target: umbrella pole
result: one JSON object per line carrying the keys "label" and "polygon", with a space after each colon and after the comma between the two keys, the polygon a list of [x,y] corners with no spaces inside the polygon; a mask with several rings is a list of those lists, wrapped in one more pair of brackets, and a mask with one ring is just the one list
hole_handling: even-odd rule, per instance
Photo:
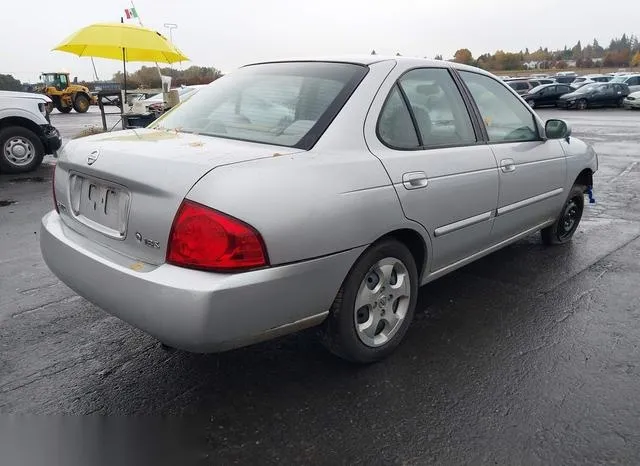
{"label": "umbrella pole", "polygon": [[126,59],[126,54],[124,46],[122,49],[123,65],[124,74],[123,81],[123,85],[124,89],[121,98],[121,117],[123,129],[126,129],[126,125],[124,117],[124,110],[126,102],[127,82]]}

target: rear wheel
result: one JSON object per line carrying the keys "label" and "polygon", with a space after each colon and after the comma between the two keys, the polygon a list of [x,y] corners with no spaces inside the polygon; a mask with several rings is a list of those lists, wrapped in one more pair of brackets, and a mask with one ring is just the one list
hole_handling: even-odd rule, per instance
{"label": "rear wheel", "polygon": [[559,216],[554,224],[541,230],[541,236],[543,243],[548,245],[561,244],[569,242],[577,229],[583,213],[584,205],[584,195],[585,187],[580,185],[574,185],[570,192],[569,196],[562,209]]}
{"label": "rear wheel", "polygon": [[576,105],[579,110],[584,110],[588,108],[588,104],[587,100],[583,99],[579,99]]}
{"label": "rear wheel", "polygon": [[405,245],[395,240],[386,240],[372,246],[360,257],[347,276],[331,308],[329,316],[321,329],[321,338],[324,345],[333,353],[345,359],[359,363],[370,363],[384,358],[391,354],[402,341],[413,318],[418,290],[418,276],[415,262],[412,255]]}
{"label": "rear wheel", "polygon": [[36,134],[28,128],[17,126],[12,126],[0,130],[0,171],[7,173],[21,173],[33,170],[40,164],[44,155],[44,147],[42,142]]}
{"label": "rear wheel", "polygon": [[74,110],[78,113],[84,113],[88,111],[90,105],[90,101],[88,97],[84,94],[77,94],[73,102],[73,106]]}
{"label": "rear wheel", "polygon": [[60,104],[58,104],[57,106],[56,104],[56,108],[60,113],[64,113],[66,114],[71,112],[72,108],[70,107],[64,107]]}
{"label": "rear wheel", "polygon": [[528,105],[532,108],[535,108],[536,104],[535,100],[528,100],[526,101]]}

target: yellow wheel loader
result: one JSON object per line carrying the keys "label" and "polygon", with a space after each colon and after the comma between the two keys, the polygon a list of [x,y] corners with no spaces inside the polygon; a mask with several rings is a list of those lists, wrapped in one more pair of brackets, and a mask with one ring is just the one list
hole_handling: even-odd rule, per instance
{"label": "yellow wheel loader", "polygon": [[75,83],[69,83],[69,73],[51,72],[41,73],[41,79],[43,83],[41,90],[45,94],[52,100],[53,105],[60,113],[69,113],[72,109],[79,113],[86,113],[90,105],[97,104],[97,98],[91,94],[87,87]]}

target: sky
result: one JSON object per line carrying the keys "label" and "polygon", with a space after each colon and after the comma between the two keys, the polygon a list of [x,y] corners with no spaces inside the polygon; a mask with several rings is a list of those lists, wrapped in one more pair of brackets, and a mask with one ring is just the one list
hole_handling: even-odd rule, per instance
{"label": "sky", "polygon": [[[449,59],[458,48],[468,48],[475,56],[500,49],[507,51],[534,50],[540,46],[556,49],[574,45],[579,39],[585,44],[596,38],[604,46],[623,33],[640,35],[640,3],[636,0],[617,0],[613,9],[600,0],[537,0],[533,2],[516,2],[512,0],[448,0],[441,2],[422,0],[172,0],[133,0],[143,24],[168,36],[164,23],[175,23],[178,27],[173,32],[173,41],[191,61],[181,65],[213,66],[227,73],[246,63],[281,58],[370,53],[373,48],[380,54],[396,54],[433,58],[438,53]],[[132,3],[121,0],[90,0],[53,3],[49,0],[31,0],[26,3],[5,0],[0,7],[2,26],[0,30],[0,73],[13,75],[22,81],[36,82],[41,71],[67,71],[81,79],[93,79],[93,71],[90,59],[50,50],[70,34],[87,25],[100,22],[118,22]],[[100,79],[108,79],[123,66],[114,60],[94,59]],[[127,70],[136,70],[141,64],[131,63]]]}

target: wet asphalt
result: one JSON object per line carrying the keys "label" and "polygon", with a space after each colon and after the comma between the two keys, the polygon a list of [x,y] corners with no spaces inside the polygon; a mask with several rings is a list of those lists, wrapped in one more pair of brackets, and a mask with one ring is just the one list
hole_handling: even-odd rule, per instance
{"label": "wet asphalt", "polygon": [[[422,288],[415,319],[403,345],[390,359],[364,368],[345,363],[326,353],[310,331],[223,354],[201,355],[165,350],[154,339],[112,317],[76,295],[49,272],[39,253],[39,220],[51,207],[51,157],[37,172],[21,176],[0,175],[0,413],[180,415],[193,431],[191,447],[203,461],[215,464],[563,464],[640,464],[640,112],[601,110],[570,112],[543,110],[543,118],[565,118],[573,125],[574,135],[595,144],[601,166],[595,178],[596,205],[590,205],[571,245],[546,248],[536,234]],[[68,138],[96,119],[96,114],[78,115],[52,115],[53,122]]]}

